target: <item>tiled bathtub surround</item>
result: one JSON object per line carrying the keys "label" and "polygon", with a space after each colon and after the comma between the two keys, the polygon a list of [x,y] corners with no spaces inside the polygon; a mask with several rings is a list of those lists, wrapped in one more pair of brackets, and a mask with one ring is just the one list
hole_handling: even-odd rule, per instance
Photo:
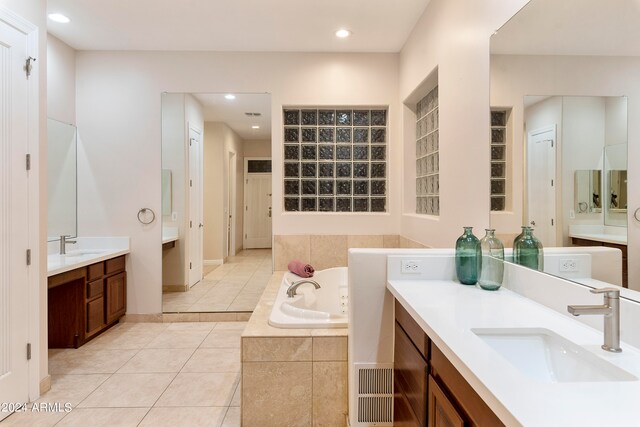
{"label": "tiled bathtub surround", "polygon": [[274,271],[286,271],[288,263],[295,258],[311,263],[317,271],[327,268],[347,266],[348,249],[353,248],[424,248],[424,245],[398,235],[274,235]]}
{"label": "tiled bathtub surround", "polygon": [[282,273],[276,273],[271,280],[242,335],[242,426],[278,427],[286,425],[307,426],[325,426],[340,427],[346,425],[347,402],[347,329],[282,329],[271,327],[268,323],[268,318],[282,279]]}
{"label": "tiled bathtub surround", "polygon": [[306,107],[302,108],[291,108],[283,109],[284,134],[284,211],[339,212],[385,212],[387,188],[387,108]]}

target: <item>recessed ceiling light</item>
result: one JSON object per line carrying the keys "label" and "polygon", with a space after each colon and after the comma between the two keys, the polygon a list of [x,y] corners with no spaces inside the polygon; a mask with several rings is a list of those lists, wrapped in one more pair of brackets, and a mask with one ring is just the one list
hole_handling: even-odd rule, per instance
{"label": "recessed ceiling light", "polygon": [[260,129],[260,126],[258,125],[252,125],[251,128],[254,129]]}
{"label": "recessed ceiling light", "polygon": [[223,97],[225,97],[225,99],[229,100],[233,100],[237,97],[235,95],[231,94],[227,94]]}
{"label": "recessed ceiling light", "polygon": [[68,23],[70,22],[70,18],[62,14],[58,13],[51,13],[47,15],[49,19],[55,22],[62,23]]}
{"label": "recessed ceiling light", "polygon": [[335,32],[335,35],[340,38],[345,38],[351,35],[351,33],[349,30],[345,29],[340,29]]}

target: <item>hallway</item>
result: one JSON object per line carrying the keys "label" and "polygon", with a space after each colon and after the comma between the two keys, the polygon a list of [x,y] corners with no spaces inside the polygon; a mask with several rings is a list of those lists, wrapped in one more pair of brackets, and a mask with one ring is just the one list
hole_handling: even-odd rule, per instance
{"label": "hallway", "polygon": [[219,266],[205,275],[204,279],[194,286],[188,292],[163,292],[163,313],[190,312],[252,312],[272,274],[272,249],[251,249],[242,251],[235,256],[229,257],[227,263]]}

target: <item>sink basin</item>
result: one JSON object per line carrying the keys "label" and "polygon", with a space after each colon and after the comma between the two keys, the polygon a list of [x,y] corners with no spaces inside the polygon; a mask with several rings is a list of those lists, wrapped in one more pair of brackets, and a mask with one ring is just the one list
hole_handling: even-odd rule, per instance
{"label": "sink basin", "polygon": [[525,375],[542,382],[598,382],[621,381],[637,381],[636,377],[568,340],[545,328],[510,328],[486,329],[471,329],[476,335]]}
{"label": "sink basin", "polygon": [[76,250],[68,251],[64,256],[68,258],[73,257],[77,257],[89,255],[98,255],[103,253],[107,251],[104,250],[88,249],[84,250]]}

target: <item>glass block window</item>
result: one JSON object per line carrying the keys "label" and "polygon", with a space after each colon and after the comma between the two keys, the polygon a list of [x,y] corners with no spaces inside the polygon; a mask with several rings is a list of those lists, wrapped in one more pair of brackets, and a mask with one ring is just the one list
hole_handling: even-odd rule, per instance
{"label": "glass block window", "polygon": [[490,117],[491,133],[491,143],[490,147],[491,153],[490,168],[490,207],[491,211],[505,211],[507,207],[508,191],[507,181],[508,167],[508,158],[507,154],[509,137],[508,128],[510,109],[506,109],[492,108]]}
{"label": "glass block window", "polygon": [[438,88],[437,86],[417,103],[416,114],[416,214],[439,215],[439,120],[438,97]]}
{"label": "glass block window", "polygon": [[298,108],[283,108],[284,132],[284,211],[337,212],[387,212],[387,145],[388,139],[387,108],[308,107]]}

